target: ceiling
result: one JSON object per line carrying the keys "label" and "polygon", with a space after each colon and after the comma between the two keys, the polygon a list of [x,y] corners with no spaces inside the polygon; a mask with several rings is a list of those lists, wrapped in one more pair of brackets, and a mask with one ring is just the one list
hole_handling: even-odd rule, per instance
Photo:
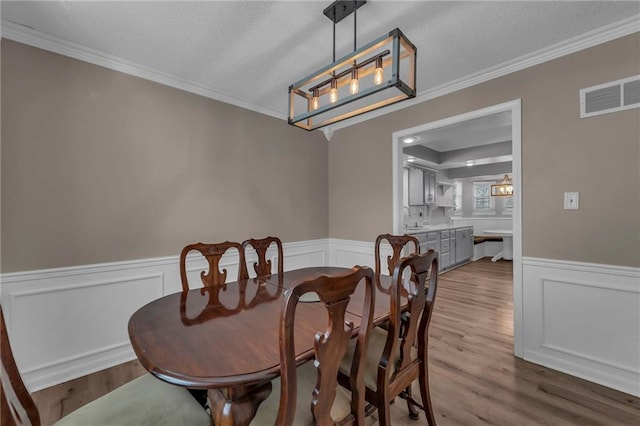
{"label": "ceiling", "polygon": [[439,170],[463,168],[471,166],[478,166],[499,163],[510,163],[512,159],[512,122],[511,111],[504,111],[415,133],[402,138],[405,163],[411,163]]}
{"label": "ceiling", "polygon": [[[332,22],[321,13],[331,1],[308,1],[116,2],[70,1],[20,2],[2,1],[1,7],[3,36],[84,59],[270,115],[285,118],[287,114],[287,91],[290,84],[330,63],[332,59]],[[640,2],[541,2],[491,2],[379,1],[371,0],[357,12],[357,43],[362,45],[398,26],[418,48],[417,73],[418,97],[469,78],[524,59],[534,54],[606,27],[611,29],[640,15]],[[336,58],[348,54],[353,48],[353,17],[349,16],[336,26]]]}

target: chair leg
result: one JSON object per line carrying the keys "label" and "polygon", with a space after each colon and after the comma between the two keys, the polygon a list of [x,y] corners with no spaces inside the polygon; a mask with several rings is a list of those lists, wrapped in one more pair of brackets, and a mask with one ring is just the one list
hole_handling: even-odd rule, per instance
{"label": "chair leg", "polygon": [[429,426],[435,426],[436,424],[435,417],[431,402],[429,388],[428,369],[426,361],[421,370],[419,378],[420,391],[423,405]]}
{"label": "chair leg", "polygon": [[390,413],[390,402],[386,396],[387,395],[381,395],[385,397],[378,400],[378,416],[379,426],[391,426]]}
{"label": "chair leg", "polygon": [[412,420],[418,420],[419,418],[419,412],[418,410],[410,401],[412,397],[411,385],[409,385],[405,390],[408,396],[407,400],[406,400],[409,413],[409,418]]}

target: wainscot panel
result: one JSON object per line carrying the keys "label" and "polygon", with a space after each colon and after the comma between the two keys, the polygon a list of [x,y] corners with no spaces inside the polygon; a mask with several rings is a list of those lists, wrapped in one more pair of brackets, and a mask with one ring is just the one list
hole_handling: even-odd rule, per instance
{"label": "wainscot panel", "polygon": [[524,356],[526,360],[576,376],[640,397],[640,269],[634,268],[530,258],[524,258],[523,263],[525,345]]}
{"label": "wainscot panel", "polygon": [[[134,359],[135,355],[129,341],[127,327],[130,316],[143,305],[162,296],[180,291],[179,256],[160,258],[5,274],[0,277],[1,301],[16,359],[27,387],[32,392],[101,370]],[[328,258],[328,239],[283,243],[285,270],[311,266],[323,266]],[[200,287],[200,272],[207,269],[206,261],[196,254],[187,259],[188,278],[193,287]],[[239,259],[236,252],[223,257],[219,268],[226,268],[231,281],[237,274]],[[277,263],[277,252],[271,249],[267,254],[275,270]],[[256,258],[250,251],[247,260],[250,269]]]}

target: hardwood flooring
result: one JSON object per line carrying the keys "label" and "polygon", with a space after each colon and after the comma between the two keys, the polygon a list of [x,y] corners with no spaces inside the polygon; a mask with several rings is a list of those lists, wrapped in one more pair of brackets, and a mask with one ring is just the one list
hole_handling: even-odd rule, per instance
{"label": "hardwood flooring", "polygon": [[[486,258],[441,275],[430,331],[430,375],[432,400],[438,425],[640,425],[640,399],[543,367],[513,357],[512,282],[512,263],[505,261],[492,263]],[[48,425],[77,408],[144,373],[144,369],[135,360],[128,363],[34,393],[44,425]],[[396,426],[427,424],[423,413],[417,422],[407,419],[406,403],[398,398],[392,409],[392,422]],[[366,424],[377,424],[375,413]],[[413,395],[420,395],[416,388]]]}

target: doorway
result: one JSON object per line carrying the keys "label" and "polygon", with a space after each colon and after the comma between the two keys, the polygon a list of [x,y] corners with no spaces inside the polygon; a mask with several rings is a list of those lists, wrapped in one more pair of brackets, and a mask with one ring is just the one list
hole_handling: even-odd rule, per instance
{"label": "doorway", "polygon": [[403,138],[440,129],[455,127],[464,123],[477,122],[492,116],[510,117],[513,193],[512,219],[513,235],[513,289],[514,355],[523,358],[523,308],[522,285],[522,200],[521,169],[522,165],[521,152],[522,147],[521,134],[521,99],[473,111],[398,131],[392,134],[393,162],[393,233],[398,234],[404,233],[403,174],[405,160],[405,154],[403,149],[406,145]]}

